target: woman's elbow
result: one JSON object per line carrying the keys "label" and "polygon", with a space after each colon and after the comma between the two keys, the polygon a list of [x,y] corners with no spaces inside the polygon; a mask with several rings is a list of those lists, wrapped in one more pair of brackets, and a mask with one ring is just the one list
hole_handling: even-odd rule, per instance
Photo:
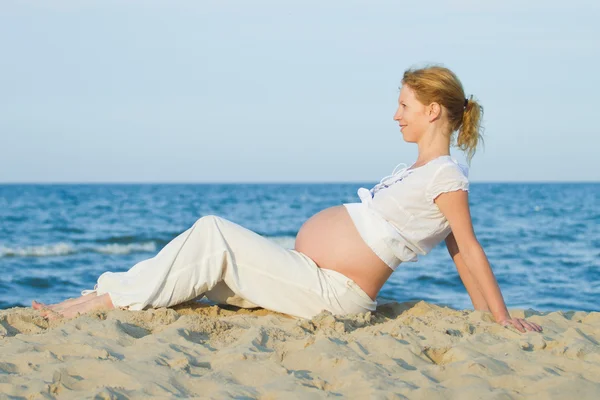
{"label": "woman's elbow", "polygon": [[485,254],[481,245],[477,240],[478,239],[474,239],[467,243],[463,243],[460,247],[460,253],[464,259],[470,259],[475,256],[476,257],[481,254]]}

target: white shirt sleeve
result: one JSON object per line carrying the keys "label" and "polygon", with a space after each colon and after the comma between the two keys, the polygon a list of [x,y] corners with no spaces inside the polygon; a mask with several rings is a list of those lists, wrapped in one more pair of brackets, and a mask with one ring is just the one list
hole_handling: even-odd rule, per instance
{"label": "white shirt sleeve", "polygon": [[457,168],[453,165],[447,165],[440,168],[435,174],[432,180],[426,190],[425,195],[428,202],[433,203],[435,199],[442,193],[460,190],[469,191],[469,182],[467,177]]}

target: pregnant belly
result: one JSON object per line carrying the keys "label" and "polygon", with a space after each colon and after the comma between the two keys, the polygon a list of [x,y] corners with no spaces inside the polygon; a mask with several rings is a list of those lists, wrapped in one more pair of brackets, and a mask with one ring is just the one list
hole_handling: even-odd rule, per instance
{"label": "pregnant belly", "polygon": [[378,292],[393,271],[367,246],[356,229],[350,216],[344,206],[335,206],[321,211],[313,216],[303,224],[298,233],[295,244],[295,250],[303,253],[310,257],[321,268],[334,270],[341,273],[356,282],[372,299],[376,298]]}

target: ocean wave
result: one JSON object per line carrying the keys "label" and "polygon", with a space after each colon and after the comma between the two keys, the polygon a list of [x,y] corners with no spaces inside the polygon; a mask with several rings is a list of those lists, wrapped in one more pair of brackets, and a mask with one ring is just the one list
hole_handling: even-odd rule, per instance
{"label": "ocean wave", "polygon": [[116,243],[103,245],[86,245],[76,246],[72,244],[62,242],[53,244],[33,246],[11,247],[0,246],[0,258],[7,257],[48,257],[67,256],[75,254],[84,253],[116,254],[121,255],[125,254],[149,252],[155,252],[157,249],[157,244],[153,241],[148,242],[123,244]]}
{"label": "ocean wave", "polygon": [[108,254],[126,254],[142,252],[156,252],[156,242],[146,242],[144,243],[116,244],[110,244],[103,246],[97,247],[92,250],[99,253]]}
{"label": "ocean wave", "polygon": [[[136,253],[148,253],[155,252],[160,248],[164,247],[168,242],[163,240],[153,240],[148,241],[129,243],[109,243],[105,244],[101,243],[97,244],[84,243],[74,244],[62,242],[51,244],[32,246],[16,246],[8,247],[0,245],[0,258],[7,257],[50,257],[69,256],[75,254],[92,253],[122,255]],[[295,236],[279,236],[267,237],[268,239],[287,249],[293,249],[295,244]]]}
{"label": "ocean wave", "polygon": [[8,247],[0,246],[0,257],[37,257],[60,256],[73,254],[77,252],[73,246],[67,243],[60,243],[45,245],[17,247]]}

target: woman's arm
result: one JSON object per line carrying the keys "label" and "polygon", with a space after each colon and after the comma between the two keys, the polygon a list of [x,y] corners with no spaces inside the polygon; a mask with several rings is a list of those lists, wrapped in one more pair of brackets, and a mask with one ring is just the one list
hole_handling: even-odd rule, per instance
{"label": "woman's arm", "polygon": [[460,254],[469,271],[476,282],[491,312],[498,323],[504,325],[511,324],[522,332],[526,329],[540,331],[539,325],[517,318],[511,318],[508,311],[499,287],[485,254],[474,233],[470,213],[468,199],[468,192],[463,190],[457,190],[440,194],[434,200],[440,210],[448,220]]}
{"label": "woman's arm", "polygon": [[462,257],[453,234],[452,231],[445,240],[448,251],[456,266],[456,268],[471,300],[475,310],[490,311],[484,296],[479,287],[477,282],[469,270]]}

